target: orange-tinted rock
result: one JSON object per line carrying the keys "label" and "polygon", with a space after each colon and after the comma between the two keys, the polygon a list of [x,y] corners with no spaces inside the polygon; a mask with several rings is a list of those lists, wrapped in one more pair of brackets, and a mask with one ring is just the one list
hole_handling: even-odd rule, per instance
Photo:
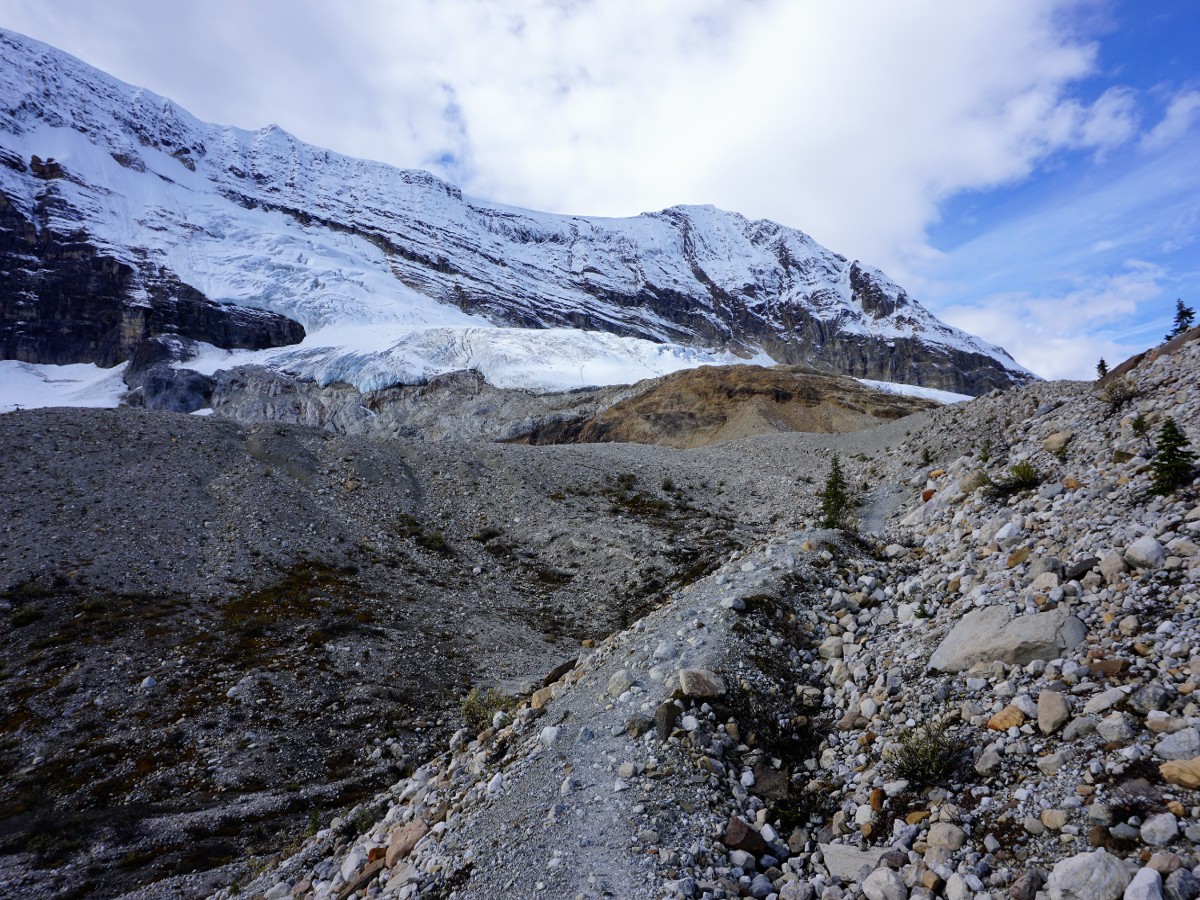
{"label": "orange-tinted rock", "polygon": [[1164,763],[1159,767],[1160,773],[1166,782],[1193,790],[1200,787],[1200,756],[1184,760],[1175,760]]}
{"label": "orange-tinted rock", "polygon": [[393,868],[398,861],[408,855],[429,829],[424,820],[417,818],[407,824],[393,830],[390,837],[385,859],[388,868]]}
{"label": "orange-tinted rock", "polygon": [[1010,705],[992,716],[987,723],[987,728],[998,731],[1005,731],[1012,727],[1018,727],[1024,723],[1025,719],[1024,713],[1016,707]]}

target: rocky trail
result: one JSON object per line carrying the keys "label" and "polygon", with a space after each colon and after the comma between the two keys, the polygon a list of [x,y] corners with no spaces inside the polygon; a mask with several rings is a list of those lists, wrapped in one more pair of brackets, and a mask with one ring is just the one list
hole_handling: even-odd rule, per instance
{"label": "rocky trail", "polygon": [[[142,869],[145,884],[124,886],[128,897],[730,897],[889,900],[1200,897],[1200,707],[1191,699],[1200,681],[1200,513],[1193,484],[1162,498],[1149,492],[1154,435],[1169,415],[1198,442],[1200,345],[1193,341],[1138,365],[1118,385],[1037,384],[847,435],[773,434],[687,451],[621,444],[537,447],[381,442],[296,428],[172,417],[176,439],[202,442],[188,458],[217,460],[203,496],[222,498],[209,523],[280,507],[279,535],[339,566],[333,521],[356,548],[370,534],[377,565],[346,549],[359,594],[380,596],[371,627],[384,628],[387,598],[401,588],[385,561],[399,556],[416,617],[396,629],[414,638],[390,654],[376,645],[355,671],[364,686],[413,686],[430,728],[420,743],[415,718],[381,721],[389,702],[375,691],[358,721],[340,718],[336,699],[286,718],[297,694],[283,681],[264,699],[277,718],[272,740],[297,743],[326,731],[355,741],[360,779],[353,807],[317,815],[306,838],[301,823],[323,775],[314,770],[296,792],[300,808],[214,866]],[[268,540],[242,557],[245,523],[224,543],[191,531],[170,546],[204,557],[195,568],[126,570],[150,591],[155,578],[228,604],[221,565],[253,582],[264,555],[276,565],[292,558]],[[38,585],[88,529],[53,532],[51,507],[28,503],[4,534],[5,561]],[[1,883],[31,896],[60,896],[89,858],[101,878],[105,859],[94,844],[64,865],[7,850]],[[834,450],[861,497],[858,532],[817,529],[818,493]],[[4,750],[32,778],[70,732],[26,719]],[[182,746],[229,733],[227,688],[243,683],[229,666],[206,682],[208,729],[180,728]],[[510,696],[471,728],[460,727],[463,696],[469,687],[500,687]],[[230,463],[271,467],[234,483],[270,487],[234,502],[212,488]],[[43,492],[61,498],[62,463],[45,459],[19,471]],[[69,447],[77,457],[100,422],[120,431],[155,414],[127,410],[101,414]],[[314,499],[315,529],[288,529],[287,490]],[[67,428],[58,411],[3,417],[7,429]],[[146,662],[120,676],[125,703],[136,709]],[[224,806],[259,801],[278,787],[240,785]],[[102,672],[62,666],[61,684],[102,682]],[[433,652],[454,650],[464,667],[448,682]],[[319,640],[293,652],[292,678],[314,662]],[[163,853],[162,835],[144,828],[131,845]],[[10,755],[42,733],[38,761]],[[10,618],[35,601],[53,615],[50,597],[10,601]],[[436,528],[454,556],[420,544]],[[346,686],[345,668],[329,673],[328,690]],[[354,633],[331,643],[355,648],[368,638]],[[32,637],[41,618],[8,633]],[[271,672],[265,664],[245,683],[248,690]],[[426,618],[444,614],[439,641]],[[380,520],[402,525],[385,542]],[[388,756],[406,763],[389,779]]]}
{"label": "rocky trail", "polygon": [[[1085,385],[1042,385],[934,413],[922,434],[971,434],[974,449],[926,468],[910,484],[910,502],[887,523],[888,544],[802,528],[777,528],[625,631],[582,651],[572,667],[477,734],[459,731],[450,749],[376,799],[379,821],[359,833],[342,825],[317,835],[303,851],[242,889],[267,896],[642,897],[871,898],[1193,898],[1200,894],[1195,846],[1199,844],[1200,707],[1196,706],[1200,509],[1188,489],[1163,499],[1148,493],[1150,443],[1143,435],[1170,416],[1186,426],[1197,420],[1196,344],[1132,372],[1132,396],[1120,402]],[[1031,464],[1038,478],[1002,499],[985,490],[1022,461]],[[905,443],[874,447],[876,467],[898,476]],[[929,755],[905,764],[903,755],[932,746],[944,752],[940,771]],[[867,522],[883,518],[891,506],[886,491]]]}

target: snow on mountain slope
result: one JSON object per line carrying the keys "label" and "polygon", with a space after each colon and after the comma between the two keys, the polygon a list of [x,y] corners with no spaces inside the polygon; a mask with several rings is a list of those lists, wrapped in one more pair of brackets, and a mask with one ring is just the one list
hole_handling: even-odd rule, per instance
{"label": "snow on mountain slope", "polygon": [[723,353],[575,329],[553,328],[535,330],[501,327],[439,327],[417,328],[374,324],[353,326],[335,326],[310,333],[301,345],[260,351],[227,350],[205,345],[199,355],[185,362],[187,368],[207,374],[239,365],[257,364],[308,377],[323,385],[338,381],[348,382],[363,391],[376,390],[398,383],[419,383],[439,373],[475,369],[496,387],[551,392],[585,387],[630,383],[701,365],[727,365],[736,363],[773,364],[765,355],[747,360]]}
{"label": "snow on mountain slope", "polygon": [[[738,358],[798,363],[856,376],[975,393],[1032,379],[1003,350],[941,323],[879,271],[830,252],[799,231],[708,207],[678,207],[625,219],[551,215],[465,198],[458,189],[429,174],[343,156],[301,142],[274,126],[253,132],[202,123],[167,99],[127,85],[41,43],[0,29],[0,199],[40,232],[74,236],[131,273],[122,285],[128,305],[155,306],[180,284],[218,303],[267,310],[301,323],[309,335],[297,348],[262,352],[300,374],[376,387],[483,358],[492,382],[539,388],[580,378],[630,382],[651,372]],[[378,330],[365,351],[360,326]],[[349,344],[333,342],[341,334],[357,335]]]}
{"label": "snow on mountain slope", "polygon": [[119,405],[120,399],[127,389],[121,378],[126,364],[107,369],[85,363],[61,366],[53,365],[37,365],[11,360],[0,360],[0,413],[47,407],[78,407],[111,408]]}

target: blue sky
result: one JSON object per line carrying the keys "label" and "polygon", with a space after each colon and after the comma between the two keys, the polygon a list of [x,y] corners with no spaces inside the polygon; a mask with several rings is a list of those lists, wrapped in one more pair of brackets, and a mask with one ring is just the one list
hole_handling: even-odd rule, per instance
{"label": "blue sky", "polygon": [[1090,104],[1110,90],[1128,92],[1131,129],[1125,139],[1101,150],[1064,148],[1049,155],[1025,177],[1002,187],[961,192],[940,204],[940,218],[929,227],[929,242],[946,255],[922,270],[929,283],[928,304],[958,325],[989,334],[1012,349],[1025,348],[1032,369],[1051,377],[1082,377],[1102,355],[1112,364],[1160,340],[1171,325],[1177,298],[1199,306],[1200,242],[1200,139],[1196,127],[1200,114],[1200,3],[1119,3],[1084,21],[1098,43],[1096,71],[1073,85],[1073,94]]}
{"label": "blue sky", "polygon": [[527,208],[595,215],[632,215],[681,203],[707,203],[802,229],[833,250],[881,267],[942,318],[1005,347],[1024,365],[1045,377],[1089,377],[1101,355],[1113,363],[1162,339],[1178,298],[1200,308],[1200,52],[1200,1],[1181,0],[848,0],[838,3],[756,0],[358,0],[351,15],[324,0],[210,0],[204,4],[111,0],[97,17],[93,0],[0,0],[0,24],[59,47],[118,77],[172,98],[204,120],[256,129],[273,122],[311,143],[405,167],[429,168],[476,196]]}

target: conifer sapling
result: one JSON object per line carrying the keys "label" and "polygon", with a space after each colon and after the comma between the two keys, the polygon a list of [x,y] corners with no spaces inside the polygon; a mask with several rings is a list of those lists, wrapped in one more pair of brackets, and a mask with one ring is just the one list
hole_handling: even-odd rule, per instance
{"label": "conifer sapling", "polygon": [[836,454],[832,457],[830,469],[822,494],[822,518],[821,523],[822,527],[833,528],[840,527],[846,514],[850,510],[851,502],[849,490],[840,466],[840,462]]}
{"label": "conifer sapling", "polygon": [[1162,425],[1157,438],[1154,457],[1151,463],[1152,481],[1151,492],[1165,496],[1191,481],[1195,453],[1187,449],[1190,442],[1172,418],[1168,418]]}
{"label": "conifer sapling", "polygon": [[1166,336],[1166,340],[1169,340],[1188,331],[1192,328],[1194,323],[1195,313],[1193,309],[1185,305],[1181,299],[1177,299],[1175,316],[1172,330]]}

